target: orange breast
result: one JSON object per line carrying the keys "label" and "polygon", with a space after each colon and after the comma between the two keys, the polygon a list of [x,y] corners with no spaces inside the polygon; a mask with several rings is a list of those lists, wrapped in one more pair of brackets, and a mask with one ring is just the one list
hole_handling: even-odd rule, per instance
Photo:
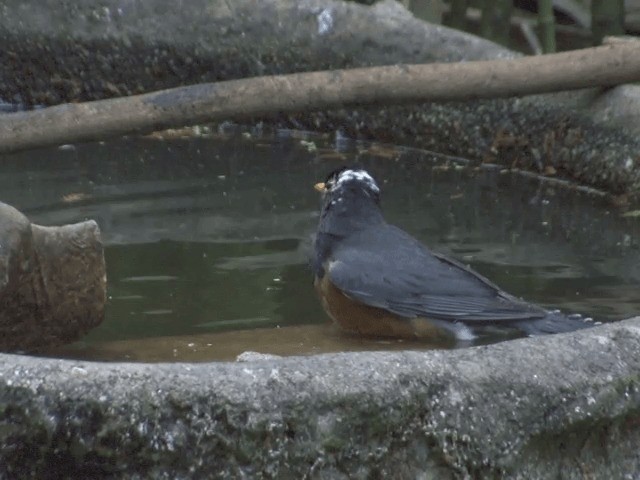
{"label": "orange breast", "polygon": [[402,338],[413,339],[417,338],[435,340],[451,339],[450,334],[432,323],[428,319],[419,317],[410,319],[398,316],[384,309],[362,304],[346,296],[330,282],[326,274],[321,280],[315,279],[314,286],[322,303],[323,308],[333,321],[346,331],[367,336]]}

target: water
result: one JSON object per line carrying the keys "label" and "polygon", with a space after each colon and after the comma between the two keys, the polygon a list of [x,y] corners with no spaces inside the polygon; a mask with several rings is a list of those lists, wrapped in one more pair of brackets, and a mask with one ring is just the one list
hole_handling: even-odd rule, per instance
{"label": "water", "polygon": [[311,136],[282,131],[277,136],[255,138],[235,133],[193,138],[143,138],[36,151],[1,157],[0,169],[1,200],[22,210],[36,223],[50,225],[95,219],[103,232],[108,275],[108,305],[104,323],[76,344],[49,351],[49,355],[109,360],[227,360],[246,350],[280,354],[304,354],[330,351],[431,347],[425,344],[348,337],[330,326],[316,299],[307,262],[320,201],[312,186],[336,166],[358,162],[371,170],[383,187],[383,206],[388,220],[401,226],[433,248],[469,264],[508,291],[536,303],[609,321],[632,316],[640,310],[640,296],[636,294],[640,276],[639,220],[609,207],[601,197],[489,167],[474,168],[420,151]]}

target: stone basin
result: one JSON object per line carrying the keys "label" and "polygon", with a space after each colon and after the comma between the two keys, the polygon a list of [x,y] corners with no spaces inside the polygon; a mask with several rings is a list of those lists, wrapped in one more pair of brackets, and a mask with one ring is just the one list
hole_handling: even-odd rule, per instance
{"label": "stone basin", "polygon": [[0,367],[0,442],[3,446],[1,470],[6,478],[81,478],[530,478],[584,478],[584,470],[595,478],[621,478],[640,469],[639,441],[640,369],[640,317],[573,333],[509,341],[491,346],[448,351],[348,353],[286,358],[255,356],[239,363],[165,364],[97,363],[3,355]]}
{"label": "stone basin", "polygon": [[[640,470],[639,435],[640,317],[569,334],[524,339],[454,351],[341,353],[304,357],[245,356],[243,362],[154,364],[108,363],[61,360],[3,354],[0,370],[0,476],[8,478],[237,478],[585,478],[631,478]],[[0,96],[8,103],[27,107],[110,97],[191,83],[271,73],[406,62],[454,61],[515,56],[513,52],[474,37],[417,21],[393,1],[370,8],[332,1],[192,2],[188,9],[171,0],[140,2],[105,0],[61,5],[55,0],[6,1],[0,9],[0,59],[6,67],[0,74]],[[640,179],[636,162],[639,143],[632,130],[615,122],[615,109],[600,105],[598,91],[520,99],[327,112],[280,119],[281,124],[415,144],[481,161],[498,161],[537,171],[551,165],[572,179],[622,196],[637,189]],[[496,141],[508,137],[526,138],[528,147],[519,152]],[[625,123],[638,114],[624,110]]]}

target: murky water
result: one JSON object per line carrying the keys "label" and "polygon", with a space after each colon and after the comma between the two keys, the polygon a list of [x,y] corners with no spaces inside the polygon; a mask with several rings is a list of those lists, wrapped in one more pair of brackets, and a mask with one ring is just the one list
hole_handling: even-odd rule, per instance
{"label": "murky water", "polygon": [[388,219],[409,231],[434,249],[464,261],[512,293],[538,303],[607,321],[631,316],[640,311],[640,226],[640,220],[610,207],[597,196],[490,168],[471,168],[420,151],[342,141],[337,144],[325,138],[283,132],[272,138],[253,138],[237,134],[185,139],[132,139],[4,156],[0,160],[0,199],[24,211],[34,222],[50,226],[94,218],[104,233],[109,284],[109,301],[105,322],[78,343],[48,353],[53,355],[112,360],[193,360],[230,359],[247,350],[281,354],[315,353],[328,351],[401,348],[430,348],[426,345],[348,337],[330,326],[314,295],[307,263],[320,200],[311,186],[336,166],[358,162],[371,170],[383,186],[383,206]]}

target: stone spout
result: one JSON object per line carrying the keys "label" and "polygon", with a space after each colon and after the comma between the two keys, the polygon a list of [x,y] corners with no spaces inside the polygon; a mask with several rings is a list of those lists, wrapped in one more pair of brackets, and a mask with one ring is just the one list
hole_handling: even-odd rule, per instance
{"label": "stone spout", "polygon": [[99,228],[93,220],[57,227],[46,227],[33,224],[21,213],[11,206],[0,203],[0,351],[30,351],[71,342],[79,338],[103,321],[106,298],[106,275],[103,251]]}

